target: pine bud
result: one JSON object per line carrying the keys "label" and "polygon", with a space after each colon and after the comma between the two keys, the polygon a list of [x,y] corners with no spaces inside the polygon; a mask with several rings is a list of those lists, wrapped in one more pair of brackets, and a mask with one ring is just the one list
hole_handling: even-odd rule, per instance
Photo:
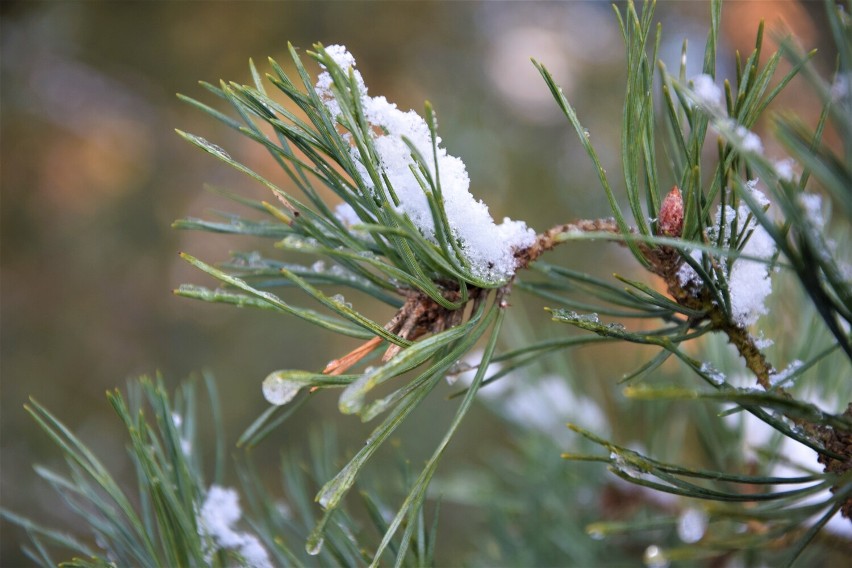
{"label": "pine bud", "polygon": [[683,229],[683,201],[681,193],[678,187],[675,185],[665,198],[661,206],[658,219],[658,234],[662,236],[675,237],[680,237]]}

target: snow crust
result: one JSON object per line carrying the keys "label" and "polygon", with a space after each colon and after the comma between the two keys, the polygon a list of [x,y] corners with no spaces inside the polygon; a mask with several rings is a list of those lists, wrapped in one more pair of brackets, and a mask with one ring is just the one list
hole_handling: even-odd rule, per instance
{"label": "snow crust", "polygon": [[[398,211],[406,215],[426,238],[436,241],[434,220],[423,187],[412,171],[419,168],[403,138],[408,139],[423,157],[430,175],[436,179],[431,135],[426,121],[414,111],[403,112],[383,96],[373,97],[369,96],[361,74],[353,69],[356,64],[353,56],[341,44],[326,47],[326,52],[344,72],[352,71],[359,89],[360,101],[367,119],[373,127],[371,136],[382,169],[399,201]],[[441,145],[441,138],[436,138],[438,175],[448,223],[465,259],[470,263],[472,273],[479,278],[493,282],[506,280],[513,275],[516,267],[513,251],[531,246],[535,241],[535,232],[523,222],[505,218],[499,225],[494,222],[486,205],[469,193],[470,181],[465,165],[459,158],[449,155]],[[341,114],[340,102],[332,86],[332,77],[326,69],[317,79],[316,89],[331,115],[336,118]],[[366,172],[357,149],[353,147],[350,153],[372,191],[377,192]],[[351,219],[346,208],[337,211],[341,218]]]}

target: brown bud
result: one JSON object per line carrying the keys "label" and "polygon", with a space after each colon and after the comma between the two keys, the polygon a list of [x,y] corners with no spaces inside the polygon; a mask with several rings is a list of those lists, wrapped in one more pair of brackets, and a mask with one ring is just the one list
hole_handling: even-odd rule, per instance
{"label": "brown bud", "polygon": [[658,235],[672,237],[680,237],[682,233],[684,212],[682,195],[678,187],[675,185],[665,198],[661,206],[658,219]]}

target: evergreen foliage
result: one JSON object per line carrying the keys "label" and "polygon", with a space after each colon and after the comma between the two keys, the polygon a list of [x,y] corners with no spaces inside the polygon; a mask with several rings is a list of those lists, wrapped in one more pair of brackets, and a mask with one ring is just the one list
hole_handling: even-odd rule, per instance
{"label": "evergreen foliage", "polygon": [[[184,253],[182,258],[219,282],[219,289],[184,284],[175,293],[185,297],[281,312],[365,343],[319,370],[276,370],[262,382],[271,405],[242,435],[237,465],[251,533],[230,530],[231,541],[204,527],[203,504],[211,491],[197,444],[196,385],[189,381],[171,402],[160,382],[145,379],[107,397],[128,430],[139,486],[131,497],[67,427],[34,401],[28,410],[67,456],[69,475],[36,469],[93,530],[96,544],[35,525],[14,512],[2,513],[31,533],[28,554],[38,563],[54,564],[50,544],[74,550],[71,566],[248,564],[254,538],[274,565],[432,565],[438,528],[438,495],[479,506],[490,514],[490,533],[477,542],[470,561],[485,564],[592,564],[638,557],[655,566],[741,556],[747,564],[823,561],[850,542],[821,530],[834,517],[848,524],[852,515],[852,408],[830,408],[819,401],[850,398],[852,286],[845,243],[852,215],[852,25],[842,7],[826,4],[839,56],[833,85],[819,77],[790,38],[761,65],[764,29],[758,29],[753,53],[735,56],[736,76],[716,77],[721,2],[713,2],[701,77],[686,78],[687,46],[674,74],[657,61],[662,29],[654,24],[654,3],[614,9],[625,44],[627,73],[619,180],[605,169],[577,113],[543,64],[534,63],[594,165],[613,217],[561,224],[510,250],[517,274],[482,264],[454,217],[435,114],[427,103],[428,152],[406,136],[408,166],[425,199],[422,219],[407,205],[380,146],[392,133],[365,108],[366,90],[353,66],[343,65],[337,45],[306,53],[327,74],[328,84],[320,89],[297,50],[291,47],[295,76],[270,60],[272,93],[252,63],[253,85],[203,84],[230,111],[185,96],[184,100],[267,149],[299,194],[274,184],[202,137],[178,131],[185,139],[270,189],[277,202],[233,200],[265,218],[184,219],[176,228],[268,237],[282,250],[308,255],[303,265],[243,252],[216,266]],[[528,372],[544,357],[559,361],[566,378],[578,374],[568,360],[569,349],[595,343],[613,349],[624,341],[655,350],[643,364],[606,388],[622,388],[630,406],[648,406],[627,419],[656,418],[688,408],[692,442],[660,425],[642,448],[617,443],[617,435],[571,424],[569,438],[538,434],[532,417],[517,430],[525,466],[507,466],[495,457],[492,477],[474,471],[435,476],[446,449],[477,398],[508,421],[518,422],[511,391],[501,394],[499,381],[511,373]],[[377,424],[363,445],[344,466],[329,429],[312,439],[309,468],[296,456],[285,456],[281,470],[290,511],[280,509],[251,464],[250,451],[291,415],[323,389],[338,389],[340,412]],[[366,468],[379,449],[445,378],[472,375],[452,398],[456,411],[428,460],[413,472],[403,469],[404,498],[382,489]],[[540,259],[552,248],[591,240],[625,246],[651,278],[605,280]],[[798,75],[805,76],[824,108],[814,128],[789,114],[770,115],[774,134],[793,164],[767,159],[753,129],[777,95]],[[509,293],[526,293],[546,300],[553,325],[578,332],[529,343],[511,329]],[[372,320],[336,291],[354,289],[396,312],[388,322]],[[284,301],[277,289],[296,288],[321,311]],[[218,447],[212,486],[222,484],[225,449]],[[770,346],[753,331],[759,316],[777,344]],[[757,444],[751,435],[766,425],[775,433],[770,443]],[[471,486],[490,486],[506,500],[483,499]],[[660,451],[660,446],[697,444],[695,452]],[[625,483],[597,478],[599,463]],[[556,543],[560,557],[548,556],[538,542]],[[842,152],[824,140],[827,130],[839,135]],[[349,209],[345,215],[325,198],[330,192]],[[798,462],[793,453],[810,448],[811,463]],[[515,514],[542,520],[518,528]],[[774,304],[793,306],[800,313],[784,314]],[[783,330],[782,317],[795,319],[792,329]],[[583,503],[584,490],[601,500]],[[777,76],[784,57],[791,70]],[[213,382],[204,380],[214,402]]]}

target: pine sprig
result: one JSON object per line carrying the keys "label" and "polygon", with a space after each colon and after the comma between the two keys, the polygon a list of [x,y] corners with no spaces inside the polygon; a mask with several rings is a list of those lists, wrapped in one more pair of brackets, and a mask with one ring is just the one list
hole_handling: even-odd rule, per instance
{"label": "pine sprig", "polygon": [[[773,54],[763,68],[758,67],[763,35],[762,25],[758,31],[755,51],[738,68],[735,93],[726,81],[727,109],[720,107],[721,98],[709,87],[686,87],[683,74],[677,79],[664,74],[663,96],[667,103],[669,155],[675,155],[684,198],[676,188],[669,197],[676,206],[659,210],[660,221],[667,221],[681,241],[635,246],[651,271],[664,279],[673,302],[632,283],[634,289],[645,291],[652,304],[670,308],[663,319],[695,326],[707,321],[706,331],[722,332],[735,347],[765,392],[739,389],[728,384],[722,373],[683,354],[678,345],[695,338],[683,333],[672,337],[645,332],[629,332],[619,323],[601,324],[596,313],[613,313],[605,307],[583,306],[594,314],[584,315],[566,309],[554,310],[554,319],[608,338],[658,346],[677,357],[716,392],[703,393],[695,390],[627,387],[628,397],[652,400],[674,398],[728,401],[760,418],[785,435],[815,450],[824,469],[820,484],[801,491],[808,493],[830,487],[833,493],[819,505],[796,506],[799,493],[767,493],[769,499],[791,500],[782,508],[791,512],[779,530],[769,530],[762,544],[774,542],[795,527],[800,538],[788,560],[795,560],[818,529],[806,530],[804,521],[820,509],[826,515],[814,526],[820,526],[847,503],[849,457],[848,442],[852,429],[848,413],[829,415],[811,404],[800,402],[776,382],[779,375],[748,330],[733,296],[735,290],[734,269],[747,261],[748,244],[759,228],[773,242],[781,256],[759,259],[769,270],[779,257],[796,274],[840,348],[846,350],[850,336],[840,328],[840,320],[849,326],[844,299],[848,282],[835,271],[836,261],[823,236],[822,221],[806,215],[802,188],[762,155],[761,144],[750,130],[773,99],[807,63],[811,55],[797,56],[792,70],[771,89],[769,85],[781,54]],[[624,479],[659,490],[671,490],[684,497],[719,500],[730,498],[661,476],[664,484],[641,481],[655,469],[643,461],[637,476],[621,475]],[[712,131],[718,132],[719,160],[707,191],[700,187],[701,172],[708,169],[701,156],[705,136]],[[766,213],[766,202],[752,191],[751,176],[759,177],[770,191],[771,201],[786,221],[780,223]],[[621,150],[633,155],[622,156],[628,186],[635,185],[634,169],[642,157],[640,144],[629,144]],[[705,53],[705,82],[713,80],[717,26],[712,25]],[[539,68],[575,130],[580,124],[550,75]],[[571,291],[571,287],[551,278],[550,282],[531,286],[540,295],[561,300],[552,290]],[[641,98],[630,94],[636,83],[629,79],[625,117],[640,117]],[[637,192],[628,187],[627,194],[640,233],[645,222]],[[793,151],[787,134],[788,148],[796,158],[818,145],[819,135],[801,135],[800,152]],[[642,30],[630,4],[621,25],[626,42],[633,40],[628,24]],[[698,258],[684,244],[697,241],[712,245],[717,250],[703,249]],[[814,158],[811,152],[806,172],[837,160]],[[636,373],[643,376],[646,367],[652,369],[665,357],[661,355]],[[613,450],[616,474],[625,455]],[[731,258],[722,251],[729,248],[744,253],[742,258]],[[714,221],[710,211],[719,197],[721,212]],[[789,133],[789,119],[780,119],[780,132]],[[718,21],[719,2],[713,7],[713,23]],[[713,472],[714,479],[723,479],[724,472]],[[637,127],[626,121],[625,133]],[[602,179],[604,190],[611,196],[610,186]],[[581,143],[590,146],[580,128]],[[620,224],[620,209],[612,205]],[[597,436],[591,438],[613,449]],[[644,14],[654,8],[646,3]],[[678,99],[669,97],[672,87]]]}

